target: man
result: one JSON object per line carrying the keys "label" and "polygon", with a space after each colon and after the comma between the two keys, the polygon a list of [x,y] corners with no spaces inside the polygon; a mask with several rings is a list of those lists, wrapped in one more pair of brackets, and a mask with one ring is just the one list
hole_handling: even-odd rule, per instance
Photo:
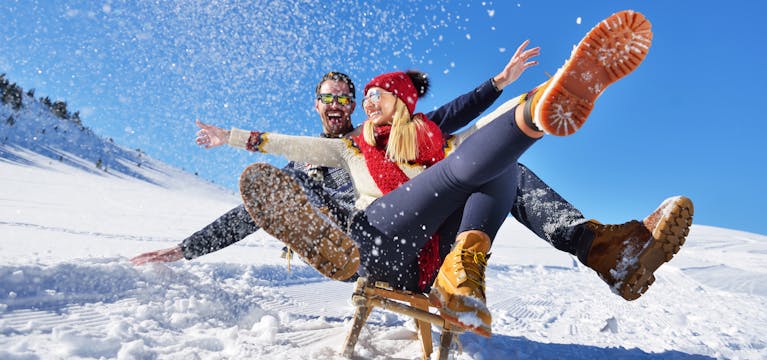
{"label": "man", "polygon": [[[175,247],[145,253],[130,259],[136,266],[149,262],[168,262],[180,260],[184,257],[188,260],[222,249],[245,238],[259,229],[254,223],[243,205],[239,205],[223,215],[213,222],[190,236]],[[303,188],[315,206],[333,211],[334,219],[341,226],[346,222],[345,214],[352,212],[355,195],[348,173],[342,169],[323,167],[317,167],[304,163],[289,162],[282,170],[296,179]],[[322,137],[340,137],[352,130],[351,116],[356,106],[354,84],[348,76],[339,72],[330,72],[325,74],[315,88],[315,108],[319,115],[323,127]]]}
{"label": "man", "polygon": [[[510,213],[523,225],[558,249],[577,256],[580,261],[596,271],[601,278],[611,286],[621,281],[610,274],[625,247],[636,242],[645,243],[658,236],[658,229],[647,226],[657,227],[657,222],[647,220],[656,217],[663,205],[642,221],[632,221],[617,225],[603,225],[593,220],[586,220],[582,213],[558,194],[526,167],[520,164],[520,176],[516,200]],[[231,210],[201,230],[193,234],[175,247],[141,254],[130,260],[136,265],[160,261],[164,262],[175,261],[185,258],[189,260],[221,249],[243,239],[259,229],[241,204]],[[291,162],[281,169],[295,179],[304,190],[312,204],[331,216],[341,229],[346,229],[348,216],[354,211],[354,190],[348,173],[342,169],[322,167],[314,167],[309,164]],[[324,75],[315,88],[315,106],[323,126],[322,137],[340,137],[354,129],[350,117],[356,107],[354,83],[347,75],[336,72],[331,72]],[[427,115],[436,124],[447,117],[473,119],[487,109],[500,95],[504,87],[514,80],[516,66],[512,66],[528,42],[524,42],[502,71],[472,91],[461,96]],[[636,295],[618,294],[632,301]],[[687,231],[675,235],[684,239]],[[539,52],[538,47],[526,51]]]}

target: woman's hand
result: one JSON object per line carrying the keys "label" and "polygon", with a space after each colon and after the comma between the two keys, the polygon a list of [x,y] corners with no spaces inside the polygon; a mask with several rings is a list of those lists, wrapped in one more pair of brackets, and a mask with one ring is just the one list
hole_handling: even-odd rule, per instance
{"label": "woman's hand", "polygon": [[197,133],[196,143],[206,149],[217,147],[228,143],[230,135],[230,131],[211,125],[207,125],[196,119],[196,124],[200,129]]}
{"label": "woman's hand", "polygon": [[525,47],[529,44],[529,40],[525,40],[518,48],[509,62],[500,73],[493,78],[496,86],[500,91],[509,84],[517,80],[526,69],[530,67],[538,64],[538,61],[528,61],[532,58],[540,54],[540,47],[536,47],[531,49],[525,50]]}
{"label": "woman's hand", "polygon": [[176,246],[176,247],[165,249],[144,253],[130,259],[133,264],[137,266],[152,262],[171,262],[183,259],[183,251],[180,246]]}

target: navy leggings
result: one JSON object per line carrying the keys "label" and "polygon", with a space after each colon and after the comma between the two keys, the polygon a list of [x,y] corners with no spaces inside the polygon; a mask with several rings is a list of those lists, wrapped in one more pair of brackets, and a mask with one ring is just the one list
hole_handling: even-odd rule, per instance
{"label": "navy leggings", "polygon": [[349,233],[360,248],[361,261],[360,274],[376,280],[385,281],[398,288],[417,291],[418,269],[417,258],[420,251],[434,233],[440,233],[440,251],[443,258],[449,250],[457,233],[468,230],[482,230],[493,238],[513,206],[519,179],[517,160],[536,140],[527,136],[517,127],[512,109],[469,136],[452,154],[396,189],[375,201],[363,212],[358,213],[353,217]]}

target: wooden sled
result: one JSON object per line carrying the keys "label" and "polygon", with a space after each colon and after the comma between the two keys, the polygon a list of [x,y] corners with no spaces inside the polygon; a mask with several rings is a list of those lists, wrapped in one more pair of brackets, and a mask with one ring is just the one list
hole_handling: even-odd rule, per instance
{"label": "wooden sled", "polygon": [[357,280],[355,290],[352,296],[352,302],[356,308],[352,325],[346,340],[343,351],[343,357],[351,358],[360,333],[369,315],[375,307],[412,317],[415,321],[423,352],[422,358],[428,360],[433,351],[431,325],[435,325],[441,329],[441,338],[436,359],[447,360],[453,337],[464,330],[459,328],[452,328],[442,317],[429,311],[430,305],[426,295],[392,289],[385,283],[378,282],[370,285],[367,278],[362,277]]}

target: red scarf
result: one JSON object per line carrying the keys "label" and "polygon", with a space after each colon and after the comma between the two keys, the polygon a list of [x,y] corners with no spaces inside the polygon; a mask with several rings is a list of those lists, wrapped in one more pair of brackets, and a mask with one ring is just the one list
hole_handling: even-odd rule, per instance
{"label": "red scarf", "polygon": [[[396,163],[388,159],[386,153],[386,148],[392,126],[376,126],[375,131],[376,146],[372,146],[366,143],[361,133],[354,139],[363,154],[370,174],[378,187],[384,195],[395,189],[409,180],[409,178]],[[438,126],[422,115],[425,126],[418,129],[418,156],[411,164],[429,167],[444,158],[444,145],[445,141]],[[432,282],[440,265],[439,246],[439,234],[435,233],[420,251],[418,256],[419,272],[419,287],[423,292]]]}

